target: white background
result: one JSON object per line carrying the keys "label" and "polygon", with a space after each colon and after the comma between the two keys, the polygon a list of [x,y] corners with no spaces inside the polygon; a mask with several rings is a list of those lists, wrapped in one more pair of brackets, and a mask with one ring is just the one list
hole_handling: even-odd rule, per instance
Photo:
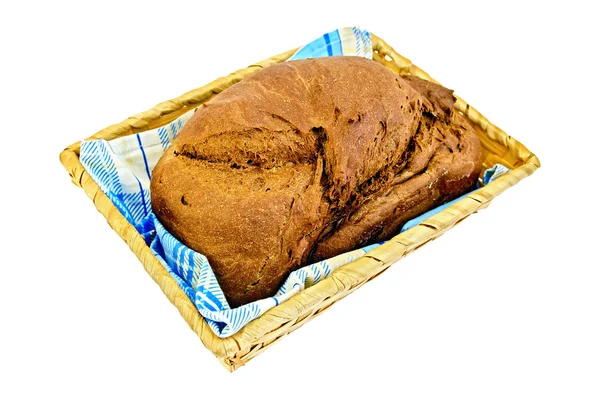
{"label": "white background", "polygon": [[[598,253],[598,148],[599,142],[598,13],[574,0],[563,4],[449,2],[362,1],[333,5],[328,2],[205,2],[115,3],[105,2],[13,2],[0,6],[0,86],[2,134],[0,320],[0,395],[207,395],[330,395],[483,396],[598,396],[600,392],[600,275]],[[105,127],[230,72],[309,41],[334,28],[356,24],[373,31],[531,149],[541,160],[543,168],[496,199],[490,206],[399,263],[231,375],[227,373],[202,344],[81,190],[73,187],[57,156],[66,146]]]}

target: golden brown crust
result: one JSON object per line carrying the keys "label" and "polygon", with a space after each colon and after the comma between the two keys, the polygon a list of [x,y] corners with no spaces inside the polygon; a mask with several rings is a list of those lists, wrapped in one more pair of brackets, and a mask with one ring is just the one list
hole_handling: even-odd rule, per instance
{"label": "golden brown crust", "polygon": [[461,193],[475,182],[481,164],[479,143],[469,125],[449,109],[449,90],[413,79],[406,81],[374,61],[355,57],[332,57],[289,62],[272,66],[243,80],[217,96],[194,115],[159,162],[153,173],[151,186],[153,210],[167,229],[184,243],[207,256],[230,304],[236,306],[274,294],[289,272],[311,260],[326,258],[372,241],[388,238],[408,219]]}

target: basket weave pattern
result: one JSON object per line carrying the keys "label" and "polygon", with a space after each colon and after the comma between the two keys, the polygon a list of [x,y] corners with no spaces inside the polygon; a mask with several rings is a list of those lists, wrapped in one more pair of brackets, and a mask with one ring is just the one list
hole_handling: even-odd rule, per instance
{"label": "basket weave pattern", "polygon": [[[488,206],[492,199],[535,171],[540,166],[539,159],[523,145],[490,122],[462,99],[457,97],[455,109],[465,115],[475,128],[484,148],[484,169],[498,163],[508,167],[511,171],[448,208],[373,250],[363,257],[338,269],[317,284],[301,292],[248,324],[233,336],[221,340],[214,334],[193,304],[151,252],[142,237],[124,217],[86,172],[79,160],[80,142],[74,143],[61,153],[60,160],[69,173],[74,184],[82,188],[111,226],[132,249],[148,272],[171,302],[175,305],[187,323],[226,368],[232,372],[266,349],[274,342],[311,320],[337,301],[380,274],[398,260],[430,241],[436,238],[471,214]],[[223,77],[174,99],[162,103],[149,110],[100,131],[87,139],[102,139],[109,140],[163,126],[190,110],[202,105],[216,95],[245,77],[270,65],[283,62],[295,53],[293,49]],[[380,38],[372,33],[373,59],[399,74],[416,76],[435,82],[429,75],[396,52]]]}

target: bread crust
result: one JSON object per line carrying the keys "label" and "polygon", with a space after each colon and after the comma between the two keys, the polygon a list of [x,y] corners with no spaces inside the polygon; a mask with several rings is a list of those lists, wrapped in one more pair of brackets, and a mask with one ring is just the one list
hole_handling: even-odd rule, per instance
{"label": "bread crust", "polygon": [[273,295],[290,272],[311,262],[327,258],[366,244],[392,237],[406,221],[423,212],[457,196],[474,184],[481,167],[480,143],[471,127],[461,115],[452,111],[452,90],[415,78],[401,78],[373,60],[356,57],[331,57],[288,62],[272,66],[246,78],[218,95],[196,112],[158,163],[152,174],[151,191],[153,211],[167,230],[189,247],[207,256],[228,302],[233,307]]}

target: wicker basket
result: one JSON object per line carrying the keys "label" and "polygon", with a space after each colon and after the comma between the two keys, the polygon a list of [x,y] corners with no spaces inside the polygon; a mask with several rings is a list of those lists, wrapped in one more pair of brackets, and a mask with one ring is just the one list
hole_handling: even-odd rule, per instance
{"label": "wicker basket", "polygon": [[[151,252],[144,240],[113,204],[86,172],[79,160],[80,142],[74,143],[61,153],[60,160],[71,176],[73,183],[82,188],[105,217],[110,225],[128,244],[151,276],[205,345],[228,370],[232,371],[242,366],[276,341],[309,321],[339,300],[378,275],[404,256],[439,236],[479,209],[487,207],[492,199],[536,170],[540,165],[538,158],[523,145],[490,122],[462,99],[457,98],[455,109],[467,116],[475,128],[484,148],[486,168],[498,163],[508,167],[511,171],[443,211],[401,234],[359,259],[336,270],[328,277],[266,313],[248,324],[233,336],[223,339],[218,338],[199,314],[196,308]],[[159,127],[168,123],[189,110],[198,107],[222,91],[249,75],[270,65],[285,61],[297,50],[291,50],[221,78],[205,86],[191,91],[179,97],[162,103],[149,110],[100,131],[89,138],[109,140]],[[373,59],[399,74],[408,74],[434,81],[429,75],[396,52],[379,37],[372,35]]]}

